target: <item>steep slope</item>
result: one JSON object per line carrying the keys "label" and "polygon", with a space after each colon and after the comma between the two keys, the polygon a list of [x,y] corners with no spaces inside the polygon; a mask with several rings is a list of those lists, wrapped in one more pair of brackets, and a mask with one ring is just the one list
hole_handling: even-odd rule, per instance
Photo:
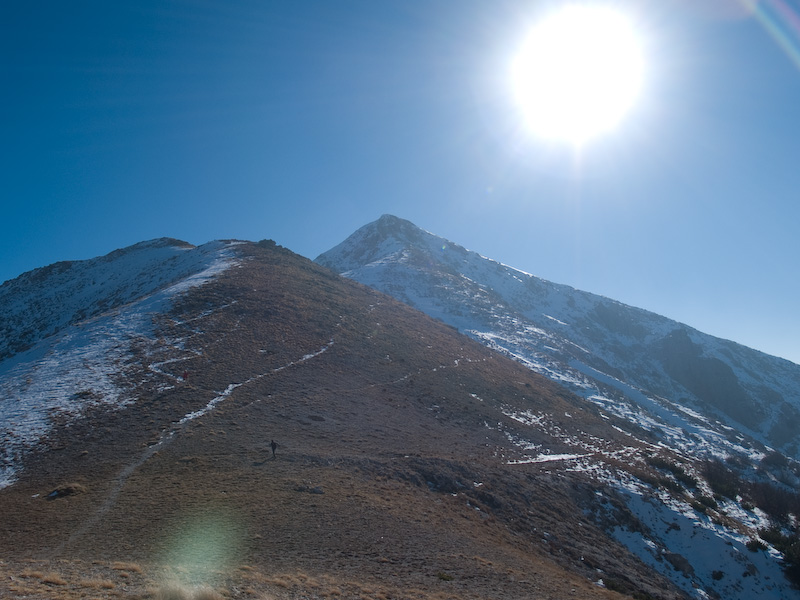
{"label": "steep slope", "polygon": [[[151,295],[70,326],[2,363],[3,408],[21,401],[31,408],[48,397],[67,397],[68,406],[51,406],[31,425],[22,413],[0,412],[7,436],[25,438],[7,464],[12,473],[0,491],[0,595],[19,598],[83,597],[149,597],[145,587],[161,580],[210,585],[231,597],[464,598],[622,598],[620,591],[652,598],[681,598],[685,594],[607,534],[609,523],[633,535],[643,526],[624,505],[625,490],[658,475],[645,458],[662,450],[623,431],[624,424],[527,369],[385,295],[338,276],[271,243],[215,243],[203,270]],[[697,573],[692,581],[713,581],[710,573]],[[275,458],[268,447],[271,438],[280,444]],[[63,358],[59,371],[49,370],[57,356]],[[104,373],[110,385],[93,385]],[[100,342],[112,336],[113,352]],[[112,573],[126,572],[127,584]]]}
{"label": "steep slope", "polygon": [[[702,428],[711,429],[724,439],[726,428],[733,427],[756,442],[774,447],[797,459],[800,455],[800,366],[700,332],[667,318],[563,285],[554,284],[483,257],[449,241],[422,230],[407,221],[388,215],[362,228],[338,246],[315,260],[349,277],[386,292],[484,342],[517,357],[541,373],[585,391],[584,395],[610,395],[598,387],[599,382],[637,404],[642,391],[650,400],[662,403],[674,415],[660,425],[686,425],[684,406],[703,415]],[[689,423],[689,431],[697,429],[697,423]]]}

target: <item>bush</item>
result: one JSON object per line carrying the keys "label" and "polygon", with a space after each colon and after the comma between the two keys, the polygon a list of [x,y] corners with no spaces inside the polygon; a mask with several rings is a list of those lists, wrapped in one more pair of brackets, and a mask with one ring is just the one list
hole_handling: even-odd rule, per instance
{"label": "bush", "polygon": [[762,465],[767,468],[784,468],[789,466],[789,462],[788,458],[779,452],[774,451],[767,454],[761,461]]}
{"label": "bush", "polygon": [[789,535],[784,534],[779,528],[774,526],[769,528],[759,530],[759,534],[761,538],[774,546],[783,556],[785,573],[788,579],[796,585],[800,585],[800,537],[796,533]]}
{"label": "bush", "polygon": [[[696,488],[698,483],[696,479],[685,471],[681,465],[669,461],[656,455],[647,458],[647,463],[656,468],[670,472],[678,482],[689,488]],[[664,485],[664,487],[675,489],[674,483],[671,485]]]}
{"label": "bush", "polygon": [[740,495],[743,488],[743,483],[740,477],[718,460],[706,460],[702,466],[702,471],[709,485],[714,493],[731,499],[735,499],[737,495]]}
{"label": "bush", "polygon": [[68,483],[59,486],[50,492],[46,497],[47,500],[53,500],[69,496],[84,494],[88,491],[81,483]]}
{"label": "bush", "polygon": [[787,539],[778,527],[773,526],[769,528],[760,529],[759,534],[762,539],[773,546],[780,551],[782,546],[786,543]]}
{"label": "bush", "polygon": [[749,498],[753,503],[770,516],[778,521],[783,522],[787,520],[789,514],[800,515],[800,495],[794,492],[779,487],[771,483],[765,482],[755,482],[750,484],[747,494]]}
{"label": "bush", "polygon": [[717,509],[718,505],[717,501],[713,498],[703,495],[701,495],[695,499],[705,507],[713,509]]}

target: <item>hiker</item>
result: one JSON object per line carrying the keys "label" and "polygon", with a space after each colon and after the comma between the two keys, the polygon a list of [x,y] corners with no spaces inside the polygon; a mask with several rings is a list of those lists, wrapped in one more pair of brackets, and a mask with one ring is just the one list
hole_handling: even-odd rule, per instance
{"label": "hiker", "polygon": [[273,440],[272,439],[270,445],[272,452],[272,456],[275,457],[276,450],[278,446],[278,444]]}
{"label": "hiker", "polygon": [[188,371],[184,371],[182,375],[182,379],[185,381],[187,380],[189,375]]}

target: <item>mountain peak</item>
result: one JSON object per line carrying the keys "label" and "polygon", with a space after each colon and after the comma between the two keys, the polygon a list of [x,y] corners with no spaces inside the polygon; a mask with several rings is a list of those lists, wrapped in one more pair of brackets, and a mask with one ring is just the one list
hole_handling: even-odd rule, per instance
{"label": "mountain peak", "polygon": [[396,253],[412,245],[417,245],[423,242],[426,236],[435,237],[408,221],[389,214],[384,214],[378,219],[360,228],[339,245],[317,257],[315,262],[339,271],[348,271]]}
{"label": "mountain peak", "polygon": [[372,227],[385,234],[408,235],[414,235],[423,231],[411,221],[389,214],[384,214],[377,220],[364,227]]}
{"label": "mountain peak", "polygon": [[402,223],[411,225],[416,227],[414,224],[407,220],[396,216],[391,214],[385,213],[377,220],[372,223],[377,224],[398,225]]}

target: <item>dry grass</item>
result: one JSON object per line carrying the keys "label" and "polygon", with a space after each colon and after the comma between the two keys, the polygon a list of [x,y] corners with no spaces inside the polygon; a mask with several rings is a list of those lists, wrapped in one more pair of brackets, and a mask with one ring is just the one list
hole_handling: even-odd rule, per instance
{"label": "dry grass", "polygon": [[46,584],[62,586],[67,585],[67,581],[62,577],[58,574],[54,573],[48,573],[42,578],[42,582]]}
{"label": "dry grass", "polygon": [[79,581],[79,586],[88,589],[97,589],[110,590],[115,588],[116,584],[109,579],[83,579]]}
{"label": "dry grass", "polygon": [[[41,561],[8,572],[0,561],[0,597],[9,597],[12,585],[32,590],[19,598],[131,598],[197,600],[198,589],[161,589],[157,563],[181,522],[224,508],[237,516],[226,529],[239,552],[208,593],[236,599],[234,588],[257,600],[306,598],[415,600],[562,597],[576,586],[586,598],[615,597],[588,583],[580,561],[567,565],[572,553],[610,574],[631,567],[606,547],[599,533],[585,524],[568,479],[545,475],[534,466],[508,467],[500,457],[513,450],[505,434],[521,427],[498,410],[503,406],[573,415],[567,425],[610,438],[618,434],[597,417],[581,414],[563,393],[523,368],[398,303],[293,257],[259,257],[177,301],[175,320],[164,319],[161,355],[141,354],[125,373],[133,381],[153,382],[150,363],[173,358],[177,369],[192,373],[187,384],[137,389],[137,402],[117,412],[90,411],[85,419],[53,431],[53,444],[65,450],[30,456],[21,482],[0,492],[0,560],[53,554],[87,562],[71,565]],[[231,383],[249,382],[241,385],[213,411],[175,432],[169,443],[137,465],[128,481],[118,477],[185,415],[204,407]],[[30,498],[85,475],[87,492],[48,502]],[[73,585],[43,584],[42,579],[52,571]],[[185,339],[190,352],[168,347],[171,336]],[[325,492],[319,495],[296,490],[303,480]],[[272,435],[280,445],[276,459],[266,450]],[[335,344],[311,360],[298,360],[326,346],[332,338]],[[81,535],[74,535],[93,515],[102,515]],[[510,579],[507,569],[538,576]],[[531,441],[560,449],[545,435]],[[553,534],[545,547],[537,530]],[[468,557],[485,556],[483,564]]]}
{"label": "dry grass", "polygon": [[45,573],[41,571],[34,570],[30,570],[26,569],[19,573],[20,577],[37,579],[41,580],[45,577]]}
{"label": "dry grass", "polygon": [[202,588],[195,591],[192,596],[193,600],[224,600],[224,596],[217,591],[209,588]]}
{"label": "dry grass", "polygon": [[112,569],[118,571],[124,571],[132,573],[136,573],[140,574],[143,572],[142,568],[139,564],[132,562],[114,562],[111,566]]}
{"label": "dry grass", "polygon": [[26,570],[20,573],[20,577],[31,579],[38,580],[45,584],[62,586],[67,584],[67,582],[60,574],[53,572],[46,573],[41,571]]}
{"label": "dry grass", "polygon": [[[0,562],[0,598],[13,598],[17,600],[294,600],[302,599],[327,600],[473,600],[502,597],[477,594],[468,588],[447,590],[447,586],[454,582],[439,582],[446,587],[437,590],[427,586],[415,586],[391,579],[384,581],[366,581],[329,573],[320,574],[301,571],[282,573],[264,573],[252,566],[232,569],[224,583],[214,587],[158,582],[146,576],[138,576],[136,581],[98,577],[99,572],[119,576],[120,572],[110,563],[57,562],[63,574],[52,570],[15,568],[22,566]],[[610,591],[597,589],[582,589],[593,593],[577,597],[615,599],[622,598]],[[156,568],[146,567],[142,571],[156,573],[155,578],[162,578],[175,572],[171,570],[164,572]],[[64,584],[45,583],[50,575],[56,575]]]}
{"label": "dry grass", "polygon": [[159,588],[153,595],[153,600],[225,600],[224,596],[219,592],[209,587],[202,587],[194,588],[178,585],[168,585]]}
{"label": "dry grass", "polygon": [[144,575],[116,570],[111,563],[57,560],[53,561],[41,560],[10,563],[0,560],[0,598],[14,598],[19,600],[110,600],[122,598],[124,600],[150,600],[154,595],[147,590],[147,580]]}
{"label": "dry grass", "polygon": [[155,593],[154,600],[190,600],[191,598],[190,593],[183,587],[175,585],[167,585],[159,588]]}

